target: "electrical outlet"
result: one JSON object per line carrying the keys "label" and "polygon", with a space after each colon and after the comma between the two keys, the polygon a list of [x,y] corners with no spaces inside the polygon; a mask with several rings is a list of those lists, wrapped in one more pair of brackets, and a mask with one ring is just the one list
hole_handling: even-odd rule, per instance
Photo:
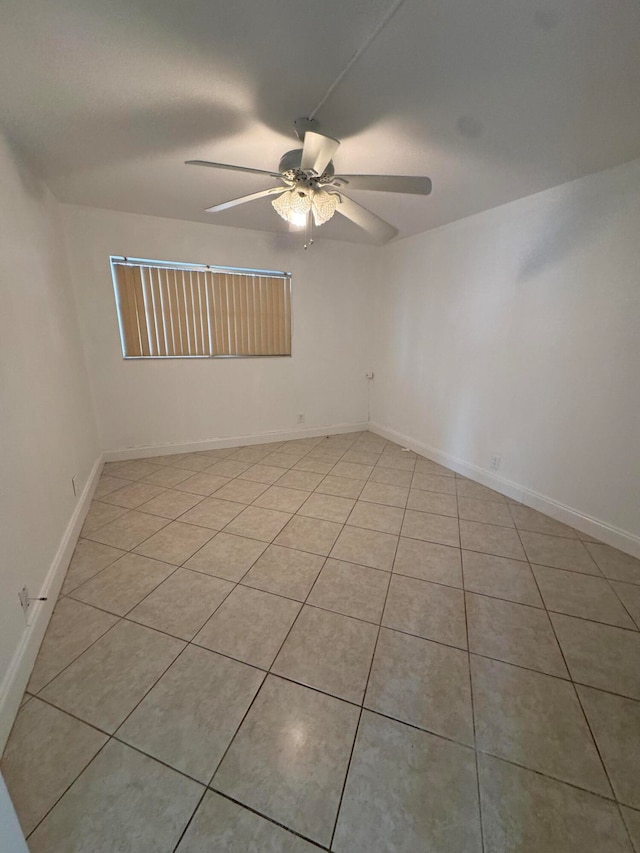
{"label": "electrical outlet", "polygon": [[74,496],[77,496],[77,488],[76,475],[74,475],[71,479],[72,487]]}
{"label": "electrical outlet", "polygon": [[304,423],[305,419],[305,414],[303,413],[298,413],[297,420],[298,423]]}
{"label": "electrical outlet", "polygon": [[491,469],[497,471],[500,469],[501,461],[501,456],[498,454],[493,454],[490,458],[490,465]]}

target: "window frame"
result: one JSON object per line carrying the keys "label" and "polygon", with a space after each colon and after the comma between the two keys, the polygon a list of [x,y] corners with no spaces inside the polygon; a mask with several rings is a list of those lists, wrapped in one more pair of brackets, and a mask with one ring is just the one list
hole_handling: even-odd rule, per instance
{"label": "window frame", "polygon": [[[118,255],[109,255],[109,261],[122,357],[123,361],[156,361],[192,359],[205,360],[221,359],[292,358],[294,346],[294,318],[292,280],[292,272],[262,269],[230,267],[218,265],[178,262]],[[290,352],[271,354],[221,354],[165,355],[126,355],[121,307],[118,292],[115,265],[159,267],[175,270],[184,270],[217,273],[227,273],[258,277],[277,277],[285,279],[289,298],[290,330]]]}

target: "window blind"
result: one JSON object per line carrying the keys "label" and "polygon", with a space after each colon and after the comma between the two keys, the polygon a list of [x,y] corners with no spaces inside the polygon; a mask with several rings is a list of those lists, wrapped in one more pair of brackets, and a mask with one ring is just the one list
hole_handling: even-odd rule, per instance
{"label": "window blind", "polygon": [[123,352],[124,356],[132,358],[244,356],[274,356],[291,354],[291,298],[289,274],[264,271],[214,269],[192,265],[185,266],[111,258]]}

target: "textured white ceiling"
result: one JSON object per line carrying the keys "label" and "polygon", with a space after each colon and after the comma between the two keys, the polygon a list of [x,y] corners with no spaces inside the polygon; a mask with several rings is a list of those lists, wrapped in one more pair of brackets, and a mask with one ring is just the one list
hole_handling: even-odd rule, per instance
{"label": "textured white ceiling", "polygon": [[[291,121],[309,113],[391,5],[389,0],[5,0],[0,35],[0,121],[40,169],[55,195],[63,201],[141,213],[273,231],[287,229],[265,199],[213,216],[201,212],[210,205],[270,185],[261,177],[183,166],[184,159],[209,159],[272,170],[283,152],[297,145]],[[353,197],[410,235],[640,156],[640,2],[631,0],[407,0],[318,113],[322,130],[344,142],[334,160],[339,173],[429,174],[435,187],[430,197],[354,192]],[[322,236],[358,241],[367,235],[339,216],[321,230]]]}

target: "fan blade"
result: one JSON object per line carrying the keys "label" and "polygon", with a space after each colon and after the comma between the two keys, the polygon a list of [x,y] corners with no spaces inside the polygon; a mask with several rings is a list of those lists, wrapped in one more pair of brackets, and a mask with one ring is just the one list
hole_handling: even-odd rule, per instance
{"label": "fan blade", "polygon": [[279,186],[270,188],[224,202],[213,206],[204,211],[208,213],[216,213],[247,202],[271,195],[281,193],[290,189],[286,186]]}
{"label": "fan blade", "polygon": [[428,177],[380,175],[346,175],[334,177],[330,184],[338,188],[347,185],[350,190],[370,190],[377,191],[427,195],[431,193],[432,183]]}
{"label": "fan blade", "polygon": [[256,174],[268,175],[277,178],[281,177],[280,172],[272,172],[248,167],[244,167],[201,160],[184,161],[186,165],[190,165],[203,166],[238,171]]}
{"label": "fan blade", "polygon": [[381,242],[385,242],[397,235],[398,230],[367,209],[340,193],[339,195],[341,200],[336,209],[336,211],[373,235]]}
{"label": "fan blade", "polygon": [[304,136],[303,150],[301,164],[300,168],[304,171],[311,171],[317,175],[322,175],[326,167],[331,160],[340,145],[339,141],[334,139],[312,131],[307,131]]}

